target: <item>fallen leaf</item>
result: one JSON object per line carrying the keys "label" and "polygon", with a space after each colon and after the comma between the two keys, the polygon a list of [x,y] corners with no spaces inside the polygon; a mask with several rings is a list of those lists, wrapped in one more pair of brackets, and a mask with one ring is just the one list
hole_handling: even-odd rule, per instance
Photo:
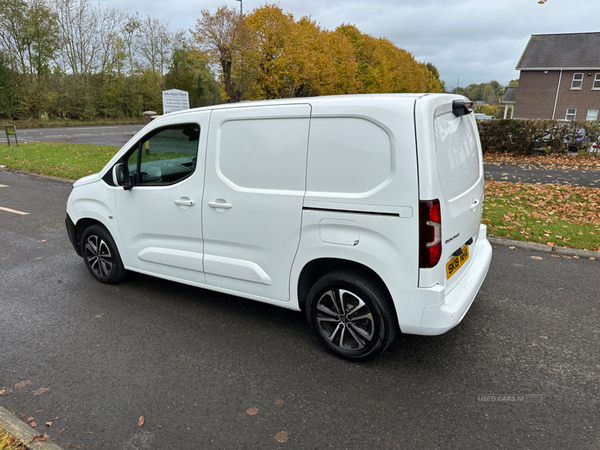
{"label": "fallen leaf", "polygon": [[42,243],[46,242],[48,240],[41,240]]}
{"label": "fallen leaf", "polygon": [[275,404],[278,405],[282,405],[284,404],[284,400],[278,399],[276,399]]}
{"label": "fallen leaf", "polygon": [[246,413],[252,416],[257,414],[259,410],[259,409],[255,407],[250,407],[252,408],[247,409]]}
{"label": "fallen leaf", "polygon": [[100,314],[93,317],[97,318],[100,318],[104,315],[102,314]]}
{"label": "fallen leaf", "polygon": [[25,422],[29,424],[30,423],[34,421],[34,417],[29,417]]}
{"label": "fallen leaf", "polygon": [[65,431],[66,428],[64,428],[60,430],[59,433],[60,434],[64,431]]}
{"label": "fallen leaf", "polygon": [[541,260],[544,258],[536,256],[532,256],[531,259],[540,260]]}
{"label": "fallen leaf", "polygon": [[143,416],[140,416],[139,420],[138,421],[138,426],[140,427],[144,425],[145,420]]}
{"label": "fallen leaf", "polygon": [[15,385],[15,389],[21,389],[33,383],[29,380],[25,380],[25,381],[20,382],[16,384]]}
{"label": "fallen leaf", "polygon": [[35,391],[34,390],[34,395],[36,396],[41,395],[49,390],[48,388],[42,387]]}
{"label": "fallen leaf", "polygon": [[37,425],[37,423],[35,422],[31,422],[30,425],[32,427],[36,427]]}
{"label": "fallen leaf", "polygon": [[513,246],[511,246],[510,245],[509,249],[513,250],[517,248]]}
{"label": "fallen leaf", "polygon": [[46,426],[50,426],[48,427],[52,426],[53,422],[52,421],[48,421],[47,423],[46,421]]}
{"label": "fallen leaf", "polygon": [[3,395],[6,391],[7,390],[0,390],[0,396]]}
{"label": "fallen leaf", "polygon": [[31,441],[30,441],[28,445],[37,442],[42,442],[47,440],[47,436],[46,438],[43,434],[35,436]]}
{"label": "fallen leaf", "polygon": [[575,256],[577,255],[573,256],[574,259],[580,259],[579,256]]}
{"label": "fallen leaf", "polygon": [[290,433],[286,431],[281,431],[275,435],[274,438],[275,439],[279,442],[281,443],[285,442],[289,439],[289,435]]}

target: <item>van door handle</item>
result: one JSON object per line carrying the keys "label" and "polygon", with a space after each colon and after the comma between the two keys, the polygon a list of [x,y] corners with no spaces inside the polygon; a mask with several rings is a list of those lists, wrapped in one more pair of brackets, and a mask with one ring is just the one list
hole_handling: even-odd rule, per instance
{"label": "van door handle", "polygon": [[228,209],[232,208],[233,205],[228,203],[224,200],[223,199],[219,199],[216,201],[212,202],[208,202],[208,205],[213,208],[218,209]]}
{"label": "van door handle", "polygon": [[480,202],[478,199],[473,199],[473,202],[470,208],[473,212],[475,212]]}
{"label": "van door handle", "polygon": [[179,199],[174,201],[175,204],[182,206],[193,206],[195,205],[195,201],[190,199],[186,197],[183,197]]}

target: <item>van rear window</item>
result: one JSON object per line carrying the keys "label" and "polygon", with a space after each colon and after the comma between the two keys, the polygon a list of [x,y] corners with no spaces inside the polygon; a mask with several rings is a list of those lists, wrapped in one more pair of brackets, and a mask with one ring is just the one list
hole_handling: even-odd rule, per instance
{"label": "van rear window", "polygon": [[480,177],[480,155],[474,122],[470,116],[456,117],[452,112],[435,117],[435,132],[437,168],[441,184],[448,200],[456,198],[476,184]]}

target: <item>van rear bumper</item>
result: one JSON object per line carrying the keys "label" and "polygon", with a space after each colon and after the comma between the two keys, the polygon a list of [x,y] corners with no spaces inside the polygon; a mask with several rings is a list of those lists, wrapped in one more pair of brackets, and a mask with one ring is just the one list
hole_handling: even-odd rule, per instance
{"label": "van rear bumper", "polygon": [[468,273],[464,275],[461,281],[453,287],[452,291],[445,295],[442,292],[443,298],[442,303],[429,305],[424,308],[420,326],[422,335],[439,335],[448,331],[460,323],[466,314],[475,298],[488,272],[492,256],[492,248],[486,236],[487,226],[481,225],[475,251],[475,258],[469,269]]}
{"label": "van rear bumper", "polygon": [[488,272],[492,256],[492,248],[486,236],[487,226],[481,225],[472,255],[474,259],[467,272],[450,292],[446,292],[445,287],[438,285],[428,288],[419,288],[408,296],[410,300],[406,297],[406,293],[392,292],[396,304],[401,332],[406,334],[439,335],[448,331],[460,323],[466,314],[474,300]]}

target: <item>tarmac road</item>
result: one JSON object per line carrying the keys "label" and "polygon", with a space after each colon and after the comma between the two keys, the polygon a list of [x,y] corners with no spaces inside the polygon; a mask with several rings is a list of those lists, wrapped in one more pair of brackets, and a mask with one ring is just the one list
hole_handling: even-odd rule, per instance
{"label": "tarmac road", "polygon": [[71,247],[64,228],[65,202],[71,188],[67,183],[0,171],[0,207],[30,213],[25,215],[0,209],[0,392],[0,405],[25,418],[33,417],[38,429],[63,447],[90,449],[304,448],[443,449],[525,448],[530,449],[596,449],[600,447],[599,369],[599,261],[554,257],[549,254],[497,246],[488,277],[468,314],[458,327],[439,337],[400,336],[383,356],[369,364],[351,364],[327,354],[314,340],[302,314],[133,273],[121,285],[109,286],[95,282]]}
{"label": "tarmac road", "polygon": [[527,164],[520,164],[484,163],[485,180],[512,182],[552,184],[575,185],[600,188],[600,169],[591,169],[585,166],[561,167],[550,167],[545,165]]}
{"label": "tarmac road", "polygon": [[[124,144],[144,126],[142,125],[116,125],[112,126],[67,127],[57,128],[17,129],[17,138],[19,143],[34,142],[69,142],[84,143],[102,145],[110,145],[120,147]],[[6,143],[6,138],[3,127],[0,131],[0,142]],[[14,137],[10,137],[11,145],[14,145]]]}

